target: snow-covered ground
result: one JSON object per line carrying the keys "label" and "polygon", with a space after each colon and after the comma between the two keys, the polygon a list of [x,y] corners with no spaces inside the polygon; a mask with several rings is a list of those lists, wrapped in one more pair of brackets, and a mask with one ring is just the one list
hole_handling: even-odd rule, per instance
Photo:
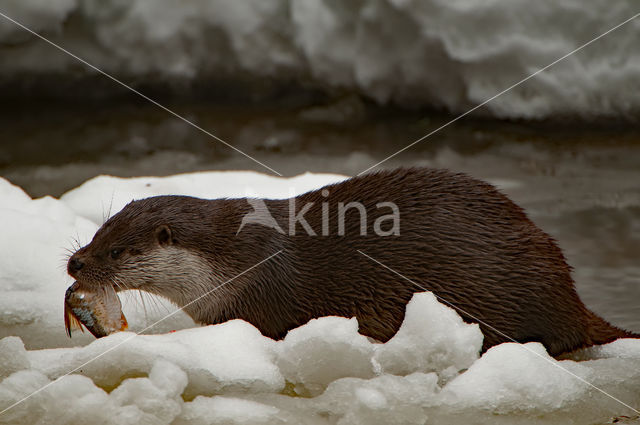
{"label": "snow-covered ground", "polygon": [[[130,82],[179,81],[214,81],[221,76],[232,79],[237,75],[262,80],[316,82],[322,87],[340,87],[359,92],[382,103],[391,102],[407,106],[439,106],[459,113],[482,102],[640,12],[636,0],[566,0],[561,2],[516,0],[473,1],[465,0],[364,0],[343,2],[330,0],[278,0],[274,1],[192,0],[177,2],[169,0],[21,0],[0,3],[0,12],[37,31],[104,70]],[[640,32],[640,21],[635,19],[485,106],[488,113],[500,117],[544,118],[560,114],[585,117],[635,115],[640,109],[640,97],[629,95],[640,90],[640,49],[636,48]],[[0,76],[7,78],[59,74],[71,79],[93,71],[0,16]]]}
{"label": "snow-covered ground", "polygon": [[358,334],[357,320],[333,317],[318,318],[290,332],[284,340],[276,342],[262,336],[251,324],[237,320],[214,326],[197,327],[184,315],[176,315],[152,329],[153,335],[134,334],[176,308],[162,300],[123,294],[124,311],[133,332],[122,332],[97,340],[77,332],[68,340],[63,329],[63,295],[71,280],[65,273],[66,250],[87,243],[106,215],[115,213],[133,198],[169,193],[211,197],[257,195],[282,198],[343,179],[340,175],[308,174],[286,179],[249,172],[208,172],[161,178],[122,179],[98,176],[60,198],[33,199],[5,179],[0,179],[0,334],[0,394],[0,412],[33,393],[40,391],[0,414],[0,423],[95,424],[227,424],[293,423],[326,424],[497,424],[598,424],[619,416],[636,414],[621,402],[640,410],[640,340],[621,340],[585,351],[570,360],[557,361],[549,356],[540,344],[503,344],[478,357],[483,338],[476,324],[465,324],[453,310],[439,303],[431,293],[416,294],[408,306],[405,321],[396,336],[385,344],[377,344]]}

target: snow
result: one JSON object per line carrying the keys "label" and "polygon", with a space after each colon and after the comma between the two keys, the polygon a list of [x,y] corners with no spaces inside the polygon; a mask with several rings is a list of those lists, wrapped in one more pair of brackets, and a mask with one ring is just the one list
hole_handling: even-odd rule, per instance
{"label": "snow", "polygon": [[[543,346],[537,342],[524,345],[512,343],[506,343],[489,350],[463,374],[448,384],[445,392],[456,400],[466,399],[470,405],[480,408],[487,407],[516,410],[538,409],[551,410],[570,404],[586,396],[590,388],[568,373],[558,373],[557,362],[547,354]],[[562,367],[585,380],[590,380],[589,368],[573,362],[569,362]],[[477,389],[479,385],[483,385],[483,392],[478,394]]]}
{"label": "snow", "polygon": [[[319,0],[238,1],[230,0],[200,1],[137,0],[125,2],[117,0],[23,0],[3,3],[1,11],[53,40],[98,67],[126,81],[162,82],[167,81],[206,82],[220,76],[226,81],[249,76],[262,81],[269,79],[286,84],[293,80],[331,89],[338,87],[367,96],[383,104],[391,102],[405,106],[437,106],[461,113],[479,104],[633,16],[638,11],[634,1],[591,0],[588,5],[579,0],[556,2],[532,2],[525,0],[497,0],[488,2],[428,0],[373,0],[354,2]],[[632,116],[640,110],[640,98],[628,95],[639,88],[640,49],[634,48],[640,31],[637,19],[614,31],[523,84],[490,102],[482,109],[493,116],[515,118],[545,118],[556,114],[578,116]],[[81,68],[88,74],[95,74],[53,47],[38,40],[0,16],[0,52],[5,59],[0,64],[0,75],[9,79],[55,75],[76,76]]]}
{"label": "snow", "polygon": [[222,171],[213,173],[194,173],[163,177],[122,178],[107,176],[99,176],[88,181],[61,196],[61,200],[80,215],[89,219],[96,223],[102,223],[110,210],[113,215],[132,200],[153,196],[167,194],[194,196],[205,198],[234,198],[260,195],[262,198],[281,199],[297,195],[322,186],[342,181],[347,177],[335,174],[316,174],[306,173],[286,179],[251,171]]}
{"label": "snow", "polygon": [[218,424],[278,424],[291,423],[282,417],[280,409],[271,406],[256,402],[239,398],[227,397],[220,396],[216,397],[203,397],[199,396],[190,403],[185,404],[183,412],[173,425],[208,425],[213,423]]}
{"label": "snow", "polygon": [[482,335],[477,325],[464,323],[455,310],[441,303],[430,292],[416,294],[407,306],[405,319],[398,333],[384,345],[359,334],[356,318],[322,317],[289,332],[282,341],[270,340],[245,321],[235,320],[213,326],[197,326],[184,316],[170,318],[159,324],[155,334],[135,334],[176,308],[163,300],[148,298],[146,318],[141,305],[123,294],[124,308],[133,332],[121,332],[99,339],[76,333],[68,340],[63,329],[62,299],[71,280],[64,272],[65,249],[88,242],[107,213],[114,214],[131,199],[163,193],[180,193],[209,197],[255,195],[282,197],[345,179],[337,175],[307,174],[288,179],[247,172],[209,172],[158,178],[145,177],[125,179],[104,176],[93,179],[57,199],[49,197],[34,200],[17,187],[0,178],[0,233],[6,236],[0,246],[0,412],[0,423],[100,424],[261,424],[294,423],[317,424],[529,424],[605,423],[615,417],[634,414],[623,402],[637,409],[640,405],[640,340],[627,339],[583,350],[564,360],[551,358],[540,343],[496,345],[481,356]]}
{"label": "snow", "polygon": [[[399,375],[405,375],[419,371],[441,372],[443,380],[467,368],[475,361],[482,346],[482,335],[477,324],[465,324],[457,313],[452,309],[439,309],[436,297],[432,293],[415,294],[412,301],[407,305],[405,321],[394,337],[378,349],[374,358],[375,362],[379,365],[381,372]],[[456,329],[456,332],[444,333],[440,329]]]}
{"label": "snow", "polygon": [[322,319],[312,320],[306,325],[290,331],[280,344],[278,361],[278,365],[283,372],[289,382],[294,382],[301,386],[296,390],[303,394],[308,393],[314,395],[322,393],[326,386],[337,379],[349,376],[369,378],[374,376],[373,366],[371,361],[374,349],[373,345],[368,339],[357,332],[358,324],[356,318],[348,319],[337,317],[327,317]]}
{"label": "snow", "polygon": [[[201,394],[211,395],[225,391],[276,391],[283,387],[284,380],[278,368],[273,365],[273,341],[262,337],[257,329],[245,322],[237,320],[212,327],[201,327],[160,335],[138,335],[128,332],[117,333],[107,338],[101,338],[82,348],[30,351],[27,356],[31,366],[51,378],[55,378],[71,370],[80,369],[102,387],[112,388],[117,386],[122,376],[140,376],[149,373],[155,361],[162,359],[170,361],[186,372],[190,380],[185,390],[185,396],[194,396]],[[101,362],[86,362],[100,354]],[[56,361],[46,361],[53,357]]]}

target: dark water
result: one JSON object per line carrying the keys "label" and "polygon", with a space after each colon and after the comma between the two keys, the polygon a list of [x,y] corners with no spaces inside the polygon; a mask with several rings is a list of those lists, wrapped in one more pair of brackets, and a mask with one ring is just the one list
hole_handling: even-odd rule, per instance
{"label": "dark water", "polygon": [[[581,123],[511,123],[464,118],[385,163],[385,167],[404,165],[426,165],[463,171],[495,183],[525,209],[536,223],[558,240],[573,268],[579,294],[588,306],[617,325],[640,333],[640,133],[633,126]],[[250,169],[270,173],[266,169],[156,107],[141,102],[79,105],[31,104],[25,105],[3,104],[0,119],[0,174],[35,196],[50,194],[57,196],[99,173],[122,176],[161,175],[200,170],[231,169]],[[444,115],[377,109],[354,98],[347,97],[324,107],[269,106],[251,107],[190,103],[169,105],[175,111],[286,176],[308,171],[357,174],[451,119]]]}

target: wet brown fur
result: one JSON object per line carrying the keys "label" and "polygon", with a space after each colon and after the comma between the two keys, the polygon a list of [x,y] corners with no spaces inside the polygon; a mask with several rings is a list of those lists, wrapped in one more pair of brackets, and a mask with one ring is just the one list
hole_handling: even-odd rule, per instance
{"label": "wet brown fur", "polygon": [[[393,336],[403,320],[406,303],[421,289],[359,253],[358,249],[460,309],[461,317],[472,323],[479,319],[484,338],[483,350],[512,338],[518,342],[541,341],[553,355],[636,335],[613,326],[587,309],[577,295],[567,262],[554,240],[529,220],[522,209],[488,183],[444,170],[411,168],[376,172],[325,187],[330,193],[325,198],[319,189],[296,197],[298,210],[309,201],[315,204],[304,216],[318,236],[309,236],[299,224],[295,236],[282,234],[272,228],[249,223],[236,235],[244,215],[254,210],[245,199],[206,200],[181,196],[159,196],[132,202],[101,227],[90,244],[77,251],[72,258],[83,260],[84,268],[69,273],[85,284],[115,284],[120,289],[137,288],[162,295],[182,305],[222,283],[223,287],[184,309],[197,321],[212,324],[239,318],[254,324],[266,337],[281,338],[291,329],[317,317],[332,315],[358,318],[361,333],[384,342]],[[381,237],[373,232],[375,219],[390,212],[390,208],[375,208],[378,202],[394,202],[400,210],[400,235]],[[337,202],[362,202],[368,214],[366,235],[360,235],[359,213],[354,209],[346,213],[344,237],[337,234]],[[267,200],[265,204],[282,229],[288,230],[289,200]],[[329,203],[330,236],[321,236],[322,202]],[[280,250],[278,255],[236,278],[241,273]],[[115,247],[124,249],[116,260],[108,253]]]}

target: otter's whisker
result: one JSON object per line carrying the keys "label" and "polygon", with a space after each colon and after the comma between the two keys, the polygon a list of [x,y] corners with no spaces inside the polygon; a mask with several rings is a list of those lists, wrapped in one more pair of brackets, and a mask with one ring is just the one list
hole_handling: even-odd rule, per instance
{"label": "otter's whisker", "polygon": [[[151,301],[152,300],[156,307],[156,311],[157,311],[161,314],[169,314],[173,311],[165,304],[160,302],[158,298],[154,295],[148,294],[147,295]],[[164,310],[164,313],[161,311]]]}
{"label": "otter's whisker", "polygon": [[148,314],[142,291],[138,289],[137,291],[140,298],[141,303],[143,308],[145,321],[145,326],[149,323]]}
{"label": "otter's whisker", "polygon": [[64,263],[65,267],[67,263],[71,256],[73,255],[74,251],[68,248],[62,247],[60,247],[61,252],[62,251],[66,251],[67,252],[62,252],[60,256],[60,260]]}
{"label": "otter's whisker", "polygon": [[120,283],[118,278],[114,276],[114,277],[111,278],[111,281],[119,290],[120,291],[124,292],[126,288]]}
{"label": "otter's whisker", "polygon": [[160,315],[167,314],[171,313],[171,311],[165,304],[161,303],[158,297],[152,294],[150,294],[144,291],[141,291],[142,294],[147,297],[147,302],[148,300],[149,304],[153,305],[155,312],[159,313]]}
{"label": "otter's whisker", "polygon": [[73,243],[74,245],[75,251],[79,250],[82,246],[80,242],[79,241],[79,236],[77,232],[76,231],[76,236],[71,239],[73,239]]}
{"label": "otter's whisker", "polygon": [[112,209],[114,196],[116,191],[112,190],[112,194],[110,202],[109,207],[107,214],[106,219],[105,221],[109,219],[111,216]]}

